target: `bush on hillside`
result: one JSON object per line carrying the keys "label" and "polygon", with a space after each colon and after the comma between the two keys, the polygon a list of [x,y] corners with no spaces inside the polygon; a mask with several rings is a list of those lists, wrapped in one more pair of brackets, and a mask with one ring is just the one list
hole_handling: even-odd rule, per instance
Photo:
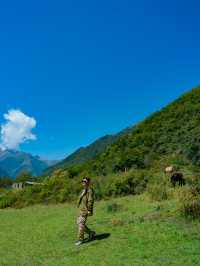
{"label": "bush on hillside", "polygon": [[120,210],[121,210],[122,206],[116,203],[109,202],[109,204],[108,202],[106,206],[106,210],[108,213],[113,212],[111,213],[116,212]]}
{"label": "bush on hillside", "polygon": [[200,196],[198,192],[195,187],[191,187],[187,186],[188,187],[181,188],[181,189],[178,196],[179,204],[179,210],[181,214],[182,215],[187,218],[191,218],[195,219],[196,218],[200,218]]}
{"label": "bush on hillside", "polygon": [[148,180],[145,174],[138,171],[138,173],[135,171],[131,171],[126,173],[122,173],[117,175],[108,176],[107,181],[105,184],[104,189],[104,195],[109,197],[112,196],[123,196],[131,194],[133,195],[143,193],[146,188]]}
{"label": "bush on hillside", "polygon": [[12,192],[14,191],[10,191],[6,193],[4,193],[6,194],[1,197],[0,198],[0,209],[3,209],[8,207],[12,207],[17,200],[19,196],[20,192],[16,191]]}
{"label": "bush on hillside", "polygon": [[191,186],[196,189],[196,190],[200,195],[200,179],[199,174],[198,174],[191,176],[187,181],[187,183]]}
{"label": "bush on hillside", "polygon": [[167,185],[163,183],[159,183],[157,184],[152,184],[148,186],[147,191],[150,196],[151,199],[156,201],[160,201],[167,200],[169,197],[169,189]]}

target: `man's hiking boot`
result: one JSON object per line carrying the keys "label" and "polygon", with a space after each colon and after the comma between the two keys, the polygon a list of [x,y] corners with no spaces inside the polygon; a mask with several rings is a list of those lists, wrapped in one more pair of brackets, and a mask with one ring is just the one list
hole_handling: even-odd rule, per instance
{"label": "man's hiking boot", "polygon": [[91,240],[95,239],[96,233],[95,231],[91,231],[89,234],[89,238],[87,239]]}
{"label": "man's hiking boot", "polygon": [[78,240],[77,242],[76,240],[75,246],[79,246],[83,244],[85,242],[82,240]]}

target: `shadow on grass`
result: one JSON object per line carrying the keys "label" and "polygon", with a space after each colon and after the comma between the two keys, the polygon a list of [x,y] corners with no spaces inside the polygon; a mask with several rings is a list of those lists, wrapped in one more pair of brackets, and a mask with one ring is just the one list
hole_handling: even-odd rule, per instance
{"label": "shadow on grass", "polygon": [[86,240],[85,243],[89,243],[90,242],[104,240],[110,237],[111,234],[109,233],[102,233],[104,234],[99,234],[94,237],[94,238],[90,240]]}

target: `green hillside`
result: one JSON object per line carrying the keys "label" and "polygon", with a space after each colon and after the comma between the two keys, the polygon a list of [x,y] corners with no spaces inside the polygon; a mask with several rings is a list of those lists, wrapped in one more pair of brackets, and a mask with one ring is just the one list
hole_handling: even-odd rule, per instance
{"label": "green hillside", "polygon": [[[106,175],[110,173],[115,173],[122,171],[133,169],[145,169],[151,167],[157,159],[158,160],[164,156],[170,155],[181,156],[185,158],[195,165],[200,167],[200,86],[187,93],[175,101],[158,112],[155,113],[137,125],[131,128],[123,134],[119,135],[112,144],[105,143],[103,149],[104,151],[98,155],[97,153],[90,156],[90,146],[83,151],[84,152],[79,151],[79,156],[72,155],[72,158],[76,158],[73,163],[73,166],[80,165],[81,161],[84,162],[81,167],[79,166],[79,172],[87,170],[95,175]],[[55,168],[53,169],[66,168],[72,165],[72,160],[68,165],[69,159],[67,159]],[[98,149],[99,142],[97,140],[95,147]]]}
{"label": "green hillside", "polygon": [[195,165],[200,166],[200,88],[196,88],[181,97],[160,111],[154,114],[139,124],[137,126],[134,131],[122,136],[102,154],[95,160],[91,164],[91,168],[100,172],[105,173],[114,172],[126,169],[135,168],[145,168],[151,166],[152,162],[163,156],[174,154],[181,155],[190,160]]}
{"label": "green hillside", "polygon": [[118,140],[121,136],[125,135],[134,130],[134,127],[129,127],[116,134],[103,136],[102,138],[98,139],[89,145],[85,147],[82,147],[77,150],[66,158],[52,167],[50,167],[44,172],[49,173],[50,173],[57,169],[64,169],[82,164],[92,159],[93,159],[105,151],[107,148],[109,146]]}
{"label": "green hillside", "polygon": [[116,140],[118,136],[116,135],[107,135],[97,140],[93,143],[90,145],[86,147],[82,147],[73,153],[65,159],[47,170],[47,172],[51,172],[56,169],[60,168],[64,168],[63,169],[68,167],[81,164],[95,157],[101,153],[105,151],[106,147],[112,143]]}

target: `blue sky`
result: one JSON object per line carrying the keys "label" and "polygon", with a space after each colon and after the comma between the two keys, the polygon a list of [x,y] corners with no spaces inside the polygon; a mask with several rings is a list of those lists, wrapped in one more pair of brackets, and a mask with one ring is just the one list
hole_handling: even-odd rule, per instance
{"label": "blue sky", "polygon": [[200,28],[199,13],[200,3],[196,1],[143,1],[59,1],[7,1],[0,2],[0,124],[4,122],[3,114],[7,113],[9,109],[19,109],[26,114],[35,118],[37,125],[33,130],[38,139],[21,145],[19,149],[53,159],[61,158],[73,151],[77,148],[88,144],[101,136],[114,133],[141,120],[151,113],[157,110],[200,83]]}

